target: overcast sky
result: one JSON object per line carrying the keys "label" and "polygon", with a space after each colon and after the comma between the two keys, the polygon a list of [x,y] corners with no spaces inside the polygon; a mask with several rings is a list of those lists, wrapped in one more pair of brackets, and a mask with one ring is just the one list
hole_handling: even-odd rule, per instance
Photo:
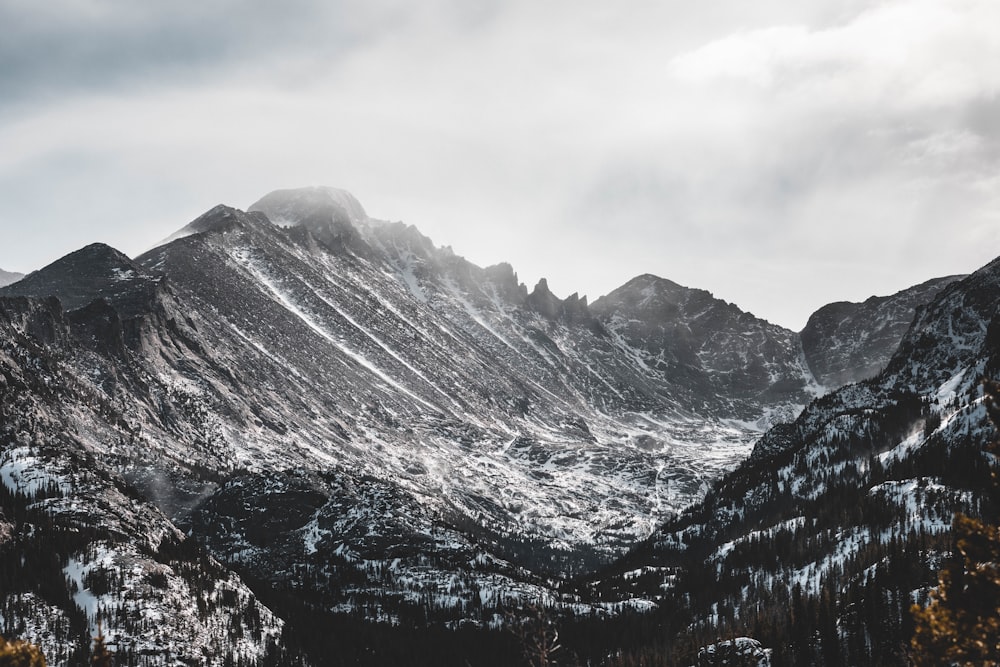
{"label": "overcast sky", "polygon": [[218,202],[244,208],[272,189],[327,184],[353,191],[371,216],[414,224],[435,241],[482,265],[509,260],[529,287],[544,276],[559,297],[577,292],[596,298],[640,273],[653,273],[712,293],[774,322],[799,330],[811,311],[828,302],[887,294],[935,276],[972,271],[1000,254],[1000,2],[993,0],[812,1],[516,0],[298,0],[252,3],[233,0],[0,0],[0,269],[29,271],[98,239],[135,256]]}

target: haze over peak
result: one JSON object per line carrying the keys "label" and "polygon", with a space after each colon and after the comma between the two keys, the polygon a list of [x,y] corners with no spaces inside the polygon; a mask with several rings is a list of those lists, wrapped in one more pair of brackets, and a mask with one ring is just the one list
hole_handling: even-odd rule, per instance
{"label": "haze over peak", "polygon": [[249,207],[247,212],[258,211],[265,213],[276,225],[291,226],[321,222],[331,222],[336,225],[348,223],[356,226],[368,220],[368,216],[360,202],[348,190],[327,186],[311,186],[299,188],[275,190],[267,194]]}

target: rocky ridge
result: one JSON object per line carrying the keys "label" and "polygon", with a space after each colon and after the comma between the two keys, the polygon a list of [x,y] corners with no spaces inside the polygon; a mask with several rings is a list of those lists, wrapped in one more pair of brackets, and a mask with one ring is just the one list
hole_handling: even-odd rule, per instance
{"label": "rocky ridge", "polygon": [[821,385],[834,388],[873,377],[881,371],[895,352],[902,338],[910,327],[917,309],[931,302],[942,289],[964,276],[951,276],[932,280],[885,297],[871,297],[861,303],[839,302],[826,305],[812,314],[800,335],[805,356],[812,374]]}

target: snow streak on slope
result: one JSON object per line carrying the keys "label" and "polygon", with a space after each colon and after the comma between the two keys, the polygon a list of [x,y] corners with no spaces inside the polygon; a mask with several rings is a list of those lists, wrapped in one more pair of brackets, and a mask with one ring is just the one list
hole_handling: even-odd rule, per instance
{"label": "snow streak on slope", "polygon": [[[337,348],[341,352],[366,369],[388,385],[422,404],[429,409],[437,411],[438,407],[426,401],[395,380],[362,355],[352,350],[322,327],[315,319],[306,313],[283,292],[276,285],[273,281],[250,260],[251,255],[250,251],[235,251],[232,256],[238,261],[286,308],[302,321],[312,330]],[[349,318],[345,318],[355,327],[388,351],[382,343],[368,333]],[[395,358],[400,358],[390,351]],[[344,315],[338,310],[338,314]]]}

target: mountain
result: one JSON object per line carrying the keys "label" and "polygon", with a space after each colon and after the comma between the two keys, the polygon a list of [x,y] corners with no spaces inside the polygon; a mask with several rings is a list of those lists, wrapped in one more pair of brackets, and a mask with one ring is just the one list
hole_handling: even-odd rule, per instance
{"label": "mountain", "polygon": [[[182,231],[178,240],[136,259],[149,271],[166,274],[207,362],[185,356],[180,381],[211,386],[206,414],[227,416],[216,428],[224,435],[201,465],[233,476],[192,513],[193,529],[228,563],[237,558],[262,578],[296,570],[302,552],[326,559],[332,551],[348,555],[340,570],[357,570],[351,560],[395,562],[395,574],[367,583],[366,596],[392,589],[400,598],[434,591],[458,569],[470,583],[452,586],[442,605],[466,604],[483,589],[537,587],[534,572],[572,572],[620,553],[706,489],[708,482],[745,455],[756,431],[730,421],[781,409],[794,412],[807,398],[782,394],[770,405],[739,394],[741,412],[734,409],[735,389],[724,383],[686,391],[670,369],[655,366],[656,350],[637,349],[594,314],[578,296],[558,300],[543,281],[529,292],[508,264],[482,269],[431,243],[412,227],[369,220],[354,199],[336,190],[273,192],[245,212],[216,208]],[[257,504],[286,503],[289,493],[303,501],[298,519],[246,543],[234,538],[232,513],[247,504],[247,493]],[[426,572],[428,553],[440,561],[437,571]],[[613,318],[619,309],[611,304],[602,312]],[[801,379],[803,365],[788,368]]]}
{"label": "mountain", "polygon": [[[329,187],[272,192],[244,211],[218,205],[134,260],[103,244],[88,246],[0,290],[2,428],[0,549],[14,594],[0,595],[0,632],[46,639],[70,637],[59,656],[78,655],[101,598],[105,631],[119,647],[151,656],[225,654],[249,664],[302,664],[297,651],[327,657],[338,639],[365,664],[391,663],[394,649],[439,660],[426,646],[446,628],[498,664],[511,664],[511,642],[489,629],[532,618],[531,604],[541,601],[559,614],[595,619],[651,608],[662,593],[622,596],[613,583],[579,590],[572,580],[622,557],[634,560],[653,553],[650,573],[684,567],[699,550],[670,551],[670,526],[694,526],[698,506],[710,516],[731,480],[805,446],[818,446],[810,415],[842,394],[822,398],[801,338],[703,292],[644,274],[590,305],[585,297],[557,298],[543,279],[530,291],[507,263],[481,268],[434,244],[412,226],[372,220],[352,195]],[[811,350],[865,348],[864,312],[858,310],[851,327],[832,327]],[[859,384],[849,410],[878,410],[899,399],[889,391],[873,409]],[[214,618],[195,643],[178,644],[192,618]],[[755,455],[693,510],[681,513],[754,449]],[[906,386],[926,378],[904,362],[888,366]],[[24,564],[24,544],[51,557],[35,572]],[[177,622],[154,636],[143,632],[150,614]],[[928,344],[896,329],[907,355]],[[900,319],[920,300],[916,297],[883,310]],[[927,331],[938,331],[933,306],[920,311]],[[727,536],[751,525],[732,514]],[[125,568],[136,575],[106,582],[112,572]],[[735,645],[762,655],[766,649],[744,641]],[[226,646],[225,628],[244,640]]]}
{"label": "mountain", "polygon": [[812,314],[800,335],[805,356],[810,370],[819,384],[834,388],[873,377],[885,367],[909,328],[918,308],[929,303],[943,288],[964,276],[951,276],[932,280],[885,297],[873,296],[861,303],[839,302],[826,305]]}
{"label": "mountain", "polygon": [[649,597],[666,609],[685,610],[674,631],[697,627],[701,642],[749,634],[774,651],[767,664],[856,665],[906,665],[903,649],[912,629],[909,605],[923,603],[950,551],[952,516],[958,511],[976,516],[991,511],[993,459],[983,450],[997,435],[987,416],[981,379],[1000,373],[1000,259],[968,276],[931,287],[938,295],[920,308],[885,369],[874,378],[836,390],[811,403],[793,423],[776,426],[759,440],[751,457],[713,487],[705,498],[668,523],[620,564],[591,583],[591,592],[604,599]]}
{"label": "mountain", "polygon": [[0,269],[0,287],[16,282],[25,276],[23,274],[14,272],[10,272]]}
{"label": "mountain", "polygon": [[[568,608],[580,606],[574,598],[558,598],[547,576],[565,576],[618,555],[704,491],[709,482],[747,453],[757,431],[733,420],[794,408],[803,396],[781,394],[772,404],[724,382],[681,393],[682,383],[654,362],[659,350],[632,348],[618,329],[605,325],[577,295],[559,300],[542,281],[530,292],[507,264],[482,269],[431,243],[411,226],[369,220],[358,203],[340,190],[314,189],[273,193],[245,212],[218,206],[179,231],[170,242],[133,260],[99,243],[68,255],[0,292],[11,307],[10,330],[51,356],[53,378],[43,385],[6,385],[29,398],[49,385],[56,398],[24,413],[46,415],[47,423],[26,426],[11,414],[7,430],[47,440],[74,433],[72,442],[51,450],[5,450],[6,466],[44,477],[72,451],[118,488],[132,493],[137,512],[150,512],[186,533],[271,600],[300,590],[315,609],[350,611],[375,620],[416,613],[485,624],[512,600],[554,599]],[[139,605],[120,620],[105,619],[106,631],[120,644],[135,642]],[[11,378],[33,374],[31,357],[11,356]],[[63,616],[80,615],[80,602],[55,601]],[[62,558],[83,558],[90,546],[73,544]],[[36,508],[34,487],[16,502]],[[95,504],[114,492],[103,487],[92,492]],[[621,309],[610,302],[602,313],[613,319]],[[116,588],[122,609],[132,589]],[[154,544],[134,558],[156,558]],[[97,511],[87,514],[87,524],[101,524]]]}
{"label": "mountain", "polygon": [[112,461],[126,446],[131,435],[121,420],[120,408],[87,376],[65,362],[64,353],[79,359],[94,359],[90,350],[79,346],[74,327],[55,299],[40,301],[8,297],[0,299],[0,520],[0,634],[33,638],[42,643],[50,665],[83,665],[99,618],[121,665],[168,658],[194,664],[208,656],[262,663],[267,655],[276,656],[283,623],[259,602],[242,580],[210,557],[118,474]]}
{"label": "mountain", "polygon": [[80,249],[4,288],[2,293],[13,296],[57,296],[65,310],[70,311],[79,309],[99,299],[112,303],[127,317],[142,313],[147,305],[148,298],[161,278],[148,273],[122,253],[104,244],[96,243]]}
{"label": "mountain", "polygon": [[683,287],[671,281],[647,274],[635,278],[594,303],[592,310],[612,334],[626,346],[639,352],[647,366],[672,381],[667,394],[672,397],[684,397],[686,404],[692,411],[753,420],[761,418],[763,409],[784,409],[783,417],[792,417],[815,396],[818,390],[806,365],[797,336],[791,331],[759,319],[733,305],[715,298],[707,291]]}

